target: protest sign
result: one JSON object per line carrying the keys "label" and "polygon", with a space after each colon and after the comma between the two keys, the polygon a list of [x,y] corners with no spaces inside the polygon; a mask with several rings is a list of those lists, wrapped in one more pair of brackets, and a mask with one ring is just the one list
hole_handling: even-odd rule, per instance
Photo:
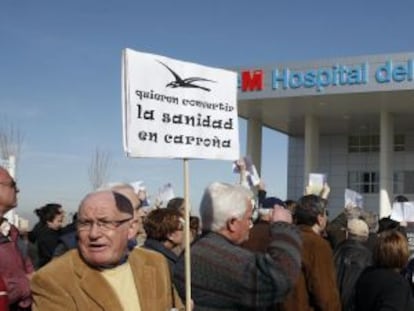
{"label": "protest sign", "polygon": [[175,196],[172,184],[170,183],[168,183],[159,188],[157,197],[156,198],[157,201],[160,207],[166,207],[169,201],[175,197]]}
{"label": "protest sign", "polygon": [[239,144],[237,102],[237,74],[228,70],[218,69],[172,59],[162,56],[134,51],[130,49],[124,49],[123,56],[123,134],[124,149],[129,157],[192,158],[234,160],[239,158]]}
{"label": "protest sign", "polygon": [[[259,185],[261,180],[256,168],[251,159],[249,156],[244,156],[240,161],[244,162],[245,167],[246,171],[245,174],[246,174],[245,178],[247,179],[248,184],[250,187]],[[235,173],[239,174],[240,172],[239,166],[237,162],[240,160],[238,160],[233,162],[233,173]]]}
{"label": "protest sign", "polygon": [[307,187],[309,195],[310,194],[320,195],[324,185],[325,184],[327,179],[325,174],[315,173],[310,173],[309,176],[308,187]]}
{"label": "protest sign", "polygon": [[408,242],[410,256],[413,256],[414,254],[414,222],[408,222],[407,225],[406,230],[406,234]]}
{"label": "protest sign", "polygon": [[392,212],[390,218],[395,221],[402,222],[414,222],[414,202],[409,201],[411,202],[394,202],[392,208]]}
{"label": "protest sign", "polygon": [[363,196],[359,193],[350,189],[345,189],[344,195],[345,199],[345,207],[358,207],[363,208]]}

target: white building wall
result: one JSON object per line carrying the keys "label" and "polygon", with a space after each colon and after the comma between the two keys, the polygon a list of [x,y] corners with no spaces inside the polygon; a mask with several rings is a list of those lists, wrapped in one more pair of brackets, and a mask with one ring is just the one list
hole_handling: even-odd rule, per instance
{"label": "white building wall", "polygon": [[[348,153],[348,136],[342,135],[320,136],[319,165],[319,171],[316,173],[323,173],[327,174],[328,182],[331,188],[331,193],[329,198],[330,218],[334,217],[342,211],[344,204],[344,191],[347,187],[349,171],[375,171],[379,172],[379,152],[371,153]],[[303,195],[304,173],[304,139],[301,137],[289,137],[288,144],[288,169],[287,198],[292,199],[297,199]],[[394,171],[414,171],[414,132],[407,132],[405,135],[405,151],[394,152]],[[365,209],[379,213],[379,193],[373,194],[363,194]],[[396,193],[389,195],[392,197],[398,194],[404,194],[410,200],[414,200],[414,193]]]}

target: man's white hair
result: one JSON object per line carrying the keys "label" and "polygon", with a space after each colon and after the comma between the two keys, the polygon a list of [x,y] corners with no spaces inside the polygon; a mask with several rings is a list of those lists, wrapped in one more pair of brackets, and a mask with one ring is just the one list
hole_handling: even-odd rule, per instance
{"label": "man's white hair", "polygon": [[249,200],[253,199],[253,193],[248,189],[240,185],[234,185],[225,183],[215,182],[206,187],[200,205],[200,214],[202,221],[203,230],[212,231],[218,231],[226,226],[227,221],[233,218],[239,219],[243,217],[247,209]]}

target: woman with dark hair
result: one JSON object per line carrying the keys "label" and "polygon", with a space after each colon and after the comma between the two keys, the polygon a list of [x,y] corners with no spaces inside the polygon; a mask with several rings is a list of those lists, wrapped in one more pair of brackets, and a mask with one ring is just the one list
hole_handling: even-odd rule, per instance
{"label": "woman with dark hair", "polygon": [[42,207],[35,210],[35,214],[39,217],[39,221],[29,235],[29,238],[31,242],[36,244],[37,248],[37,257],[36,268],[42,267],[52,259],[55,249],[58,244],[62,226],[63,226],[64,212],[61,205],[56,203],[49,203]]}
{"label": "woman with dark hair", "polygon": [[395,230],[388,230],[379,234],[373,253],[373,265],[365,270],[360,277],[356,285],[355,302],[355,311],[379,311],[383,310],[410,311],[414,310],[414,300],[408,283],[400,273],[402,268],[406,266],[409,255],[408,243],[404,235]]}
{"label": "woman with dark hair", "polygon": [[170,208],[155,209],[149,213],[144,221],[144,227],[147,237],[147,238],[143,245],[145,248],[154,250],[164,255],[168,262],[170,267],[171,272],[178,258],[176,254],[172,251],[175,247],[182,245],[184,238],[184,221],[181,213],[178,209]]}

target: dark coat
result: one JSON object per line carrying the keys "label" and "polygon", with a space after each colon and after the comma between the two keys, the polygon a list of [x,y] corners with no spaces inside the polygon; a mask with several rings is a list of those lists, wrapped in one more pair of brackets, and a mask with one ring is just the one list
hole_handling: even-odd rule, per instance
{"label": "dark coat", "polygon": [[406,311],[410,311],[414,310],[414,301],[408,282],[396,271],[391,269],[370,267],[361,274],[356,286],[355,299],[355,311],[380,311],[385,310]]}
{"label": "dark coat", "polygon": [[334,259],[337,276],[338,289],[340,293],[342,306],[342,311],[349,311],[354,309],[354,291],[357,280],[366,267],[370,266],[372,263],[372,253],[362,242],[350,239],[340,243],[334,253]]}
{"label": "dark coat", "polygon": [[159,241],[153,239],[149,239],[147,238],[143,246],[144,248],[153,250],[158,252],[162,254],[167,259],[171,273],[172,274],[175,265],[177,261],[178,257],[174,252],[168,249]]}
{"label": "dark coat", "polygon": [[242,244],[242,248],[243,247],[250,250],[256,252],[266,252],[268,246],[271,240],[270,223],[262,220],[259,220],[252,228],[249,233],[249,239]]}
{"label": "dark coat", "polygon": [[43,267],[46,264],[52,259],[56,248],[59,242],[60,234],[60,230],[54,230],[48,227],[49,226],[45,226],[40,229],[38,233],[36,242],[38,251],[38,257],[37,268]]}
{"label": "dark coat", "polygon": [[[291,288],[300,271],[300,249],[301,243],[299,235],[295,227],[289,224],[279,222],[271,225],[272,240],[269,245],[268,253],[254,253],[235,244],[218,233],[210,232],[195,242],[191,248],[191,264],[192,296],[195,306],[193,311],[210,310],[234,311],[249,310],[261,310],[282,300]],[[174,280],[180,295],[185,296],[185,279],[184,256],[181,255],[175,267]]]}

